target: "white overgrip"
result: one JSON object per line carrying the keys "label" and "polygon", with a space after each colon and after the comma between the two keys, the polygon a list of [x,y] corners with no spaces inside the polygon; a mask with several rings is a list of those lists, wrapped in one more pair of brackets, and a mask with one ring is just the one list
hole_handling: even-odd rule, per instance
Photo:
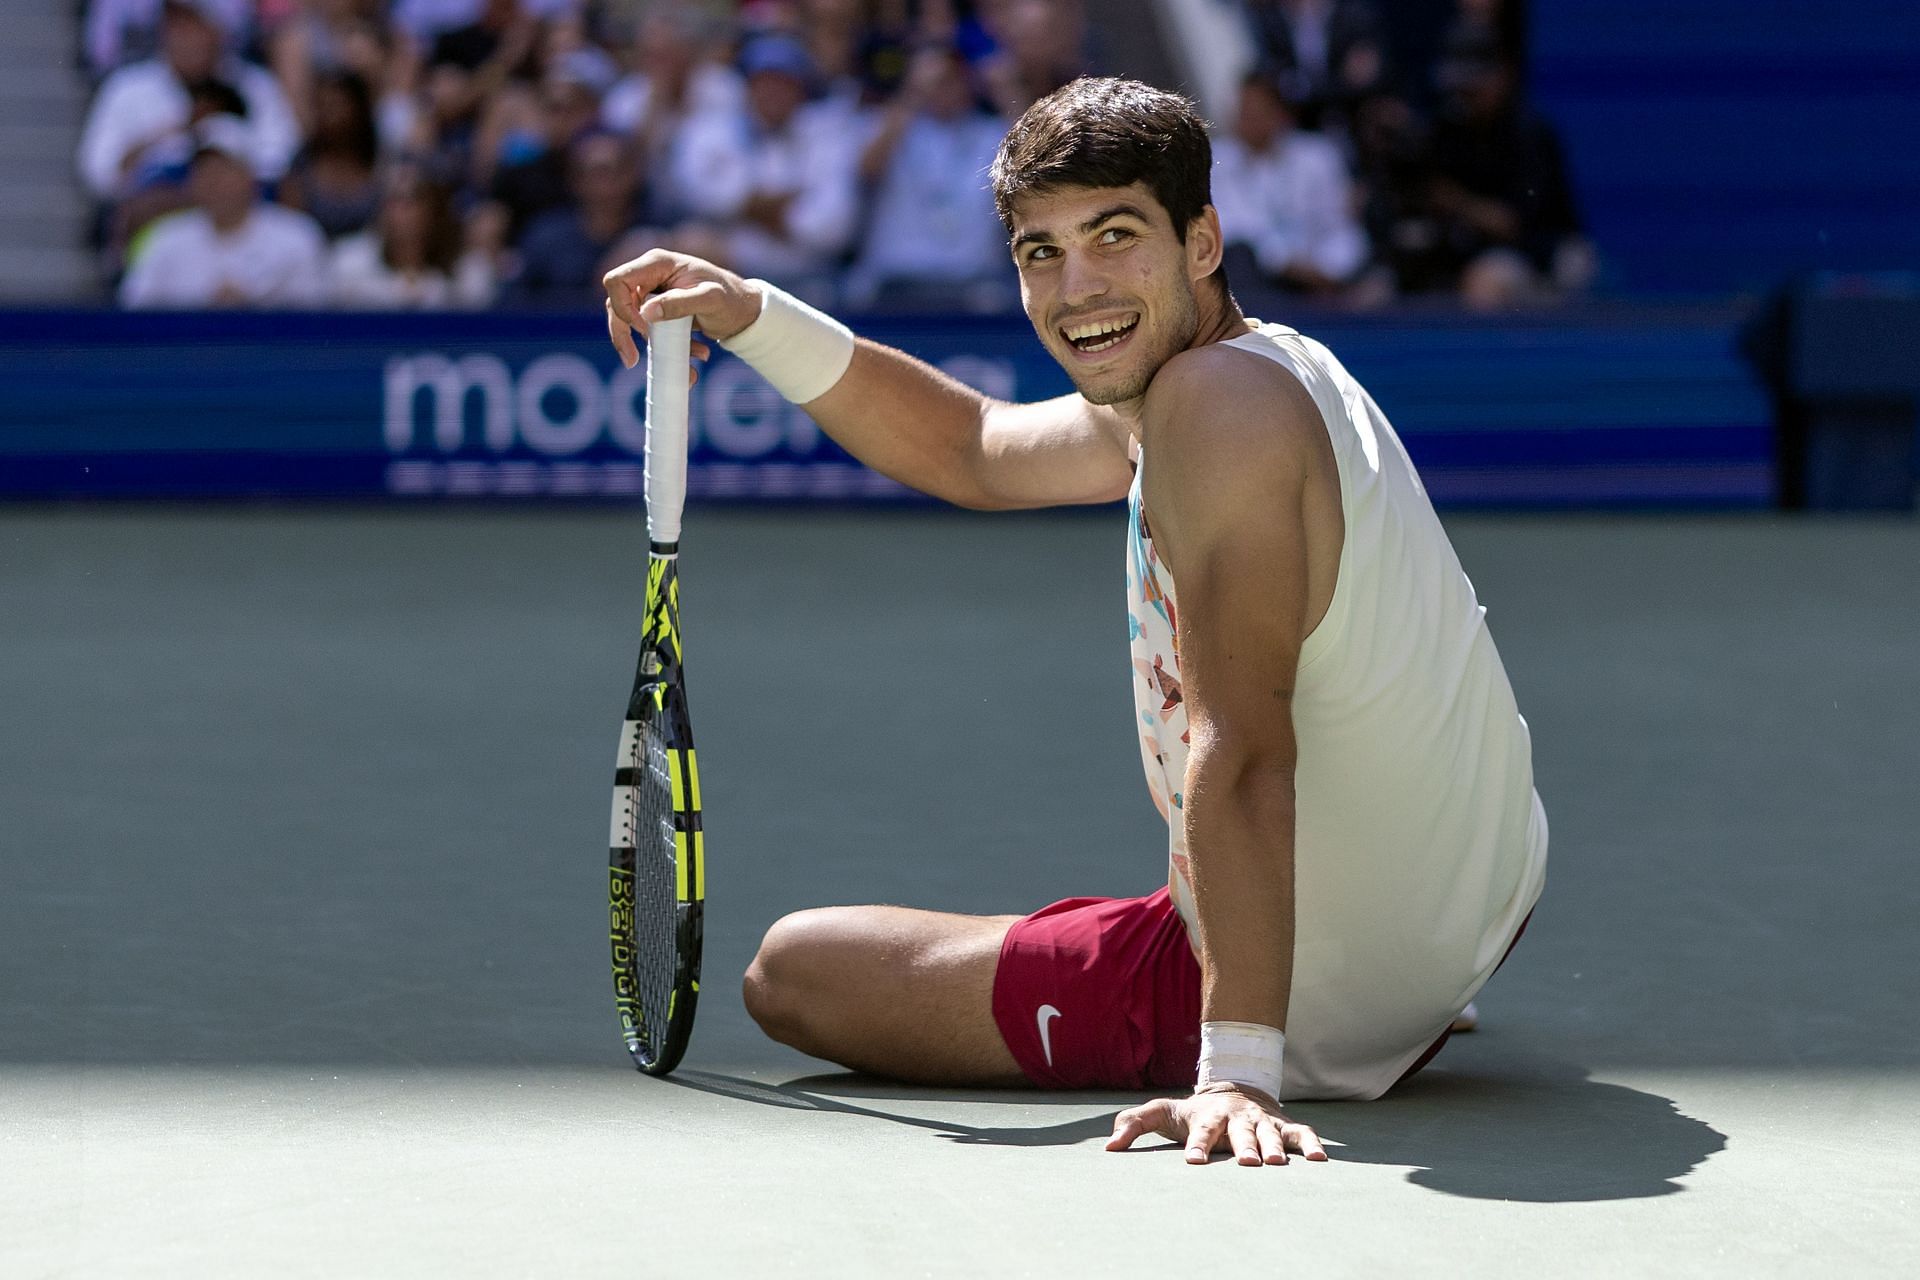
{"label": "white overgrip", "polygon": [[653,543],[672,544],[679,540],[686,487],[689,423],[691,321],[690,317],[651,323],[646,344],[647,367],[644,465],[649,537]]}

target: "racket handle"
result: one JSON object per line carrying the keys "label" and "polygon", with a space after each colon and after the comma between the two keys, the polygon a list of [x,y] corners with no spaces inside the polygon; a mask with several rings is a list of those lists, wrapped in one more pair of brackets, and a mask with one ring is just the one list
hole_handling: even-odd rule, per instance
{"label": "racket handle", "polygon": [[689,428],[690,350],[692,321],[691,317],[657,322],[650,325],[646,348],[647,364],[646,425],[644,462],[649,538],[654,544],[673,545],[679,540],[686,485]]}

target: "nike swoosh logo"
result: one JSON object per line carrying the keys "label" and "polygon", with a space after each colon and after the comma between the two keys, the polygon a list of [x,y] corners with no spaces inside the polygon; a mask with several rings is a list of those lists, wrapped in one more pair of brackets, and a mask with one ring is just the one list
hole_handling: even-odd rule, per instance
{"label": "nike swoosh logo", "polygon": [[1050,1040],[1050,1020],[1061,1016],[1060,1010],[1048,1004],[1040,1006],[1037,1016],[1039,1033],[1046,1064],[1050,1069],[1052,1064]]}

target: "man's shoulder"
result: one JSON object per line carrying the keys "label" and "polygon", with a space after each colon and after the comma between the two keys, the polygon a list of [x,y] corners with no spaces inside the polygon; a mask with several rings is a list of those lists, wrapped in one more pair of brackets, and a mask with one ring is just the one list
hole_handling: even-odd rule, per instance
{"label": "man's shoulder", "polygon": [[[1143,435],[1150,446],[1158,436],[1182,449],[1252,449],[1262,453],[1297,442],[1306,433],[1319,427],[1315,401],[1297,376],[1282,363],[1250,349],[1238,339],[1207,344],[1178,353],[1159,369],[1146,394],[1142,415]],[[1248,337],[1259,336],[1249,328]]]}
{"label": "man's shoulder", "polygon": [[1143,498],[1156,515],[1156,532],[1214,530],[1213,537],[1264,537],[1294,504],[1325,471],[1326,430],[1316,403],[1298,377],[1282,363],[1264,356],[1252,342],[1216,342],[1181,353],[1165,365],[1150,389],[1142,413],[1141,436],[1148,465],[1142,477]]}

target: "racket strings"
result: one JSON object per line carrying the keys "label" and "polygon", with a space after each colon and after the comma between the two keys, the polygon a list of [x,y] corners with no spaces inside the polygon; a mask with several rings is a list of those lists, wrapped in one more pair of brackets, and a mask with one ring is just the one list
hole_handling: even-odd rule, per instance
{"label": "racket strings", "polygon": [[629,836],[634,852],[634,934],[632,943],[641,1038],[649,1054],[658,1055],[665,1041],[678,975],[678,926],[677,867],[673,790],[667,747],[654,726],[646,725],[635,744],[632,824]]}

